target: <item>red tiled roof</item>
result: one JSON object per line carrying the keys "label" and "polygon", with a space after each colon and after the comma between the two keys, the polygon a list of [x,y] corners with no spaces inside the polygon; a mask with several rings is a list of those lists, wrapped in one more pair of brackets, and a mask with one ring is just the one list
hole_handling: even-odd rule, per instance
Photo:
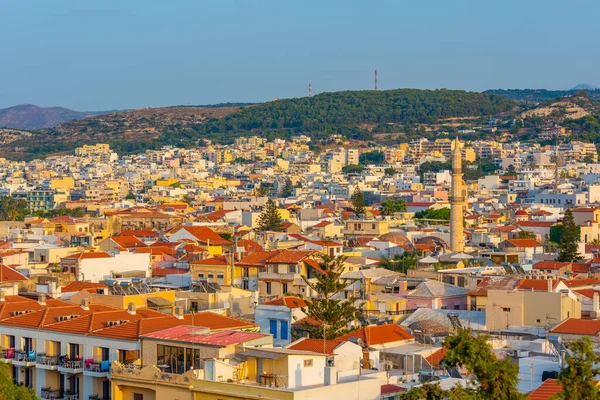
{"label": "red tiled roof", "polygon": [[147,338],[168,340],[189,343],[194,343],[205,344],[213,346],[225,346],[242,343],[265,337],[267,335],[262,333],[226,330],[205,334],[197,332],[200,328],[192,326],[183,325],[143,335],[143,337]]}
{"label": "red tiled roof", "polygon": [[266,262],[271,258],[275,256],[279,252],[276,250],[271,251],[261,251],[252,253],[247,255],[240,260],[237,264],[238,266],[253,267],[258,267],[265,266]]}
{"label": "red tiled roof", "polygon": [[238,240],[237,245],[239,247],[245,248],[246,252],[248,253],[260,251],[264,251],[264,249],[260,244],[255,241],[246,239],[241,239],[243,240]]}
{"label": "red tiled roof", "polygon": [[344,342],[343,340],[331,340],[313,339],[305,338],[287,347],[288,349],[304,351],[309,351],[311,352],[329,355],[334,355],[334,349]]}
{"label": "red tiled roof", "polygon": [[138,238],[134,236],[114,236],[110,239],[118,245],[123,248],[127,248],[146,247],[146,244]]}
{"label": "red tiled roof", "polygon": [[574,292],[583,296],[590,299],[593,299],[594,293],[599,293],[600,295],[600,292],[590,288],[591,289],[582,289],[574,290]]}
{"label": "red tiled roof", "polygon": [[381,393],[382,395],[386,394],[390,394],[407,391],[406,390],[406,389],[402,387],[396,385],[390,384],[384,384],[382,385],[381,386]]}
{"label": "red tiled roof", "polygon": [[213,245],[229,245],[233,243],[228,240],[222,238],[219,234],[215,232],[211,229],[207,227],[199,226],[179,226],[169,233],[173,234],[181,230],[185,230],[186,231],[196,238],[198,242],[203,243],[209,243]]}
{"label": "red tiled roof", "polygon": [[0,264],[0,282],[9,282],[24,281],[28,280],[28,278],[11,268],[3,264]]}
{"label": "red tiled roof", "polygon": [[226,255],[220,255],[201,260],[193,261],[190,262],[191,265],[199,265],[220,266],[226,266],[230,265],[231,261],[230,257]]}
{"label": "red tiled roof", "polygon": [[165,276],[173,274],[178,275],[186,274],[190,272],[191,271],[187,269],[175,268],[162,267],[152,268],[152,276],[155,277],[165,277]]}
{"label": "red tiled roof", "polygon": [[572,264],[571,262],[565,262],[545,261],[541,261],[534,264],[533,264],[532,268],[535,269],[554,270],[558,270],[566,266],[568,266]]}
{"label": "red tiled roof", "polygon": [[111,257],[108,253],[101,251],[103,252],[88,252],[76,253],[65,257],[63,258],[72,259],[88,259],[107,258],[111,258]]}
{"label": "red tiled roof", "polygon": [[317,260],[309,259],[305,259],[304,261],[305,263],[313,268],[323,274],[325,274],[325,271],[322,269]]}
{"label": "red tiled roof", "polygon": [[551,332],[554,333],[572,334],[581,335],[597,335],[600,331],[600,320],[585,320],[573,318],[569,318],[553,328]]}
{"label": "red tiled roof", "polygon": [[326,227],[327,226],[333,224],[333,222],[329,221],[322,221],[318,223],[317,224],[312,226],[314,228]]}
{"label": "red tiled roof", "polygon": [[283,297],[279,297],[275,299],[262,303],[264,305],[285,306],[291,309],[297,308],[306,307],[306,304],[303,299],[293,296],[285,296]]}
{"label": "red tiled roof", "polygon": [[342,336],[338,339],[348,340],[351,338],[360,338],[368,346],[389,343],[414,339],[414,337],[399,326],[392,323],[393,324],[377,325],[373,325],[358,329],[352,332]]}
{"label": "red tiled roof", "polygon": [[101,288],[106,288],[107,286],[103,283],[96,283],[85,281],[81,281],[79,282],[72,282],[61,288],[61,292],[65,293],[70,292],[78,292],[82,290],[91,289]]}
{"label": "red tiled roof", "polygon": [[281,250],[273,257],[268,259],[267,263],[272,264],[294,264],[302,261],[309,256],[315,253],[315,251],[309,250]]}
{"label": "red tiled roof", "polygon": [[[523,278],[517,286],[518,289],[523,290],[546,291],[548,290],[548,280],[542,279],[529,279]],[[561,280],[556,279],[552,281],[552,290],[556,289]]]}
{"label": "red tiled roof", "polygon": [[563,389],[561,383],[560,385],[556,379],[548,379],[542,383],[543,384],[529,394],[528,399],[531,400],[549,400],[556,394],[562,392]]}
{"label": "red tiled roof", "polygon": [[442,347],[436,351],[425,358],[429,363],[432,366],[438,366],[440,363],[444,358],[447,352],[447,348],[446,347]]}
{"label": "red tiled roof", "polygon": [[321,326],[322,324],[320,321],[315,318],[311,316],[308,316],[292,323],[293,326],[301,326],[305,324],[306,324],[310,326]]}
{"label": "red tiled roof", "polygon": [[536,247],[543,246],[541,245],[543,244],[536,240],[532,239],[510,239],[505,241],[509,243],[515,247],[522,247],[527,248]]}
{"label": "red tiled roof", "polygon": [[575,279],[563,280],[563,282],[567,287],[571,288],[575,288],[585,286],[600,285],[600,279],[596,278],[584,278],[582,279]]}
{"label": "red tiled roof", "polygon": [[515,223],[515,225],[522,227],[550,227],[556,224],[556,221],[520,221]]}

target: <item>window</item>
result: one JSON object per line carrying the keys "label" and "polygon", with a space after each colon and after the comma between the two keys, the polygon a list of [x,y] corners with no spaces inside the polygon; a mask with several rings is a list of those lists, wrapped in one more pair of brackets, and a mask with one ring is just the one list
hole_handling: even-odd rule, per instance
{"label": "window", "polygon": [[372,229],[375,230],[376,228],[376,224],[372,224]]}
{"label": "window", "polygon": [[198,276],[200,278],[204,278],[204,273],[199,273]]}
{"label": "window", "polygon": [[133,396],[133,400],[143,400],[143,394],[138,393],[134,393]]}
{"label": "window", "polygon": [[280,338],[283,340],[288,340],[289,337],[288,332],[288,321],[280,321]]}
{"label": "window", "polygon": [[224,275],[222,274],[218,274],[217,277],[217,279],[223,279],[224,277]]}
{"label": "window", "polygon": [[509,312],[512,310],[508,307],[502,307],[502,311],[505,312]]}
{"label": "window", "polygon": [[278,338],[277,337],[277,320],[269,320],[269,329],[270,334],[272,334],[274,339]]}
{"label": "window", "polygon": [[283,283],[282,286],[282,290],[283,294],[287,293],[288,291],[288,285],[287,283]]}
{"label": "window", "polygon": [[271,294],[271,288],[272,290],[271,285],[272,287],[271,282],[266,282],[266,292],[267,294]]}
{"label": "window", "polygon": [[304,367],[312,367],[313,365],[313,360],[311,359],[307,359],[305,360],[304,361]]}
{"label": "window", "polygon": [[454,310],[460,310],[460,304],[455,304],[454,306]]}

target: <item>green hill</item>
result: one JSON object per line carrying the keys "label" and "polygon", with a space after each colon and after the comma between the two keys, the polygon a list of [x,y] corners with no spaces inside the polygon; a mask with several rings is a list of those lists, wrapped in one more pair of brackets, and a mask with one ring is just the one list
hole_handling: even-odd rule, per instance
{"label": "green hill", "polygon": [[510,111],[516,104],[499,95],[443,89],[439,90],[400,89],[386,91],[348,91],[320,94],[313,97],[286,99],[240,107],[197,108],[191,107],[172,107],[134,110],[89,117],[63,124],[51,129],[32,132],[33,137],[25,140],[17,140],[0,147],[0,155],[13,158],[29,158],[70,151],[77,146],[101,142],[110,144],[112,148],[123,154],[157,148],[166,145],[185,147],[196,146],[203,137],[219,143],[232,143],[236,136],[260,135],[272,140],[277,137],[288,138],[295,134],[303,133],[315,139],[326,139],[332,134],[341,134],[351,139],[371,140],[373,132],[398,132],[415,124],[437,123],[440,119],[489,116]]}
{"label": "green hill", "polygon": [[[503,97],[509,100],[523,102],[543,103],[564,97],[574,95],[578,90],[574,88],[570,90],[557,90],[535,89],[493,89],[484,91],[484,93],[498,95]],[[582,89],[587,92],[589,97],[595,100],[600,100],[600,89]]]}
{"label": "green hill", "polygon": [[444,89],[438,90],[399,89],[384,91],[348,91],[320,94],[312,97],[278,100],[245,108],[217,121],[209,121],[198,131],[201,135],[220,142],[230,142],[234,136],[250,134],[257,131],[272,136],[286,136],[293,133],[304,133],[316,138],[324,138],[335,133],[356,139],[370,139],[370,130],[377,132],[386,132],[385,127],[390,124],[410,125],[420,123],[436,123],[441,119],[492,115],[508,111],[514,106],[513,102],[497,95]]}

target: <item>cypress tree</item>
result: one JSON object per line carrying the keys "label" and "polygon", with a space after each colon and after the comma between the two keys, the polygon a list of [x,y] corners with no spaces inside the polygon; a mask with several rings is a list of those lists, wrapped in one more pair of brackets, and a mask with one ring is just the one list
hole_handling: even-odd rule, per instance
{"label": "cypress tree", "polygon": [[359,188],[357,185],[352,196],[352,200],[353,208],[355,215],[359,216],[360,215],[364,215],[366,214],[366,210],[364,196],[362,192]]}
{"label": "cypress tree", "polygon": [[575,223],[571,209],[567,209],[564,214],[561,236],[558,247],[559,253],[557,260],[561,262],[571,262],[579,260],[583,257],[578,254],[578,244],[580,236],[579,228]]}
{"label": "cypress tree", "polygon": [[264,231],[282,231],[282,219],[276,206],[272,199],[268,199],[268,200],[262,212],[259,217],[258,222],[258,226],[259,230]]}
{"label": "cypress tree", "polygon": [[283,187],[282,193],[282,197],[286,198],[289,197],[293,196],[294,192],[294,187],[292,182],[290,178],[287,178],[285,182],[284,189]]}

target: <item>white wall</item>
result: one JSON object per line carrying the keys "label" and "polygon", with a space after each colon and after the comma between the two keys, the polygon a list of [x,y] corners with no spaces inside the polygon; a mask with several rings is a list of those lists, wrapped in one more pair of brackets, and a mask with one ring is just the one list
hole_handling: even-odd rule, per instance
{"label": "white wall", "polygon": [[110,258],[86,259],[82,260],[79,269],[80,274],[78,278],[81,281],[88,280],[92,282],[98,282],[110,276],[112,272],[120,273],[132,271],[143,271],[146,277],[149,277],[150,259],[150,254],[146,253],[117,253],[114,257]]}

